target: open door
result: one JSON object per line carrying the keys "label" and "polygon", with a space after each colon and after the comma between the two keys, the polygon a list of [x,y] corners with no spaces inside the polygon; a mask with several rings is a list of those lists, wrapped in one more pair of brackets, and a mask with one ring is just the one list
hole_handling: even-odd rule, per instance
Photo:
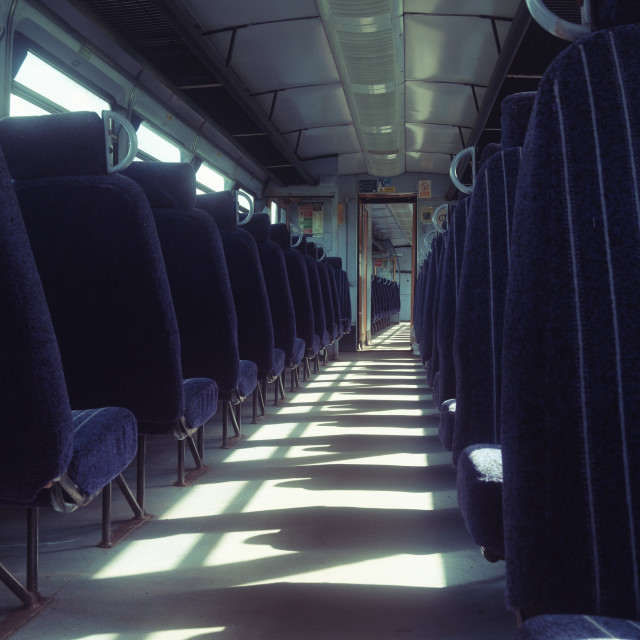
{"label": "open door", "polygon": [[369,213],[364,202],[359,201],[358,220],[358,291],[357,295],[358,305],[357,342],[359,351],[366,345],[370,343],[369,314],[369,301],[368,297],[370,276],[369,270],[370,258],[370,228]]}

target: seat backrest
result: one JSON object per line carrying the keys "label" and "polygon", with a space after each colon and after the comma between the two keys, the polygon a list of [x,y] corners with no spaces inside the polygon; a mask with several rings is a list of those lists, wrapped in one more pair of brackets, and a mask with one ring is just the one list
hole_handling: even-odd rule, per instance
{"label": "seat backrest", "polygon": [[103,121],[95,113],[79,112],[34,117],[6,118],[0,121],[0,140],[14,184],[56,332],[72,407],[82,408],[113,405],[130,409],[141,423],[167,425],[167,431],[185,414],[178,328],[166,271],[151,209],[141,188],[123,175],[107,175]]}
{"label": "seat backrest", "polygon": [[255,240],[249,232],[237,226],[236,215],[236,201],[232,192],[225,191],[215,193],[199,194],[196,199],[196,206],[214,217],[220,232],[236,310],[240,358],[254,362],[258,367],[258,376],[261,380],[273,378],[275,366],[274,357],[274,329],[265,281]]}
{"label": "seat backrest", "polygon": [[438,274],[439,257],[443,249],[443,236],[439,235],[432,241],[432,249],[429,262],[429,270],[426,277],[424,298],[420,334],[418,338],[421,356],[423,363],[427,364],[431,359],[433,351],[433,342],[432,338],[434,323],[434,315],[433,311],[434,305],[436,285]]}
{"label": "seat backrest", "polygon": [[232,394],[237,387],[239,372],[239,357],[236,312],[221,237],[214,219],[203,211],[195,209],[196,193],[195,171],[191,165],[182,163],[135,162],[123,172],[143,189],[152,209],[169,280],[180,333],[183,375],[188,378],[203,377],[215,380],[222,395]]}
{"label": "seat backrest", "polygon": [[464,448],[473,444],[497,444],[500,440],[500,397],[503,319],[507,277],[509,269],[509,237],[511,228],[522,146],[536,93],[520,93],[504,98],[502,105],[502,127],[501,150],[489,157],[479,170],[469,209],[465,249],[461,272],[453,349],[456,377],[456,410],[452,449],[454,464]]}
{"label": "seat backrest", "polygon": [[332,267],[336,286],[336,292],[337,300],[333,303],[337,305],[340,319],[343,325],[345,333],[350,332],[351,326],[351,303],[348,276],[346,272],[342,267],[342,259],[339,257],[332,256],[326,258],[325,262]]}
{"label": "seat backrest", "polygon": [[0,350],[2,354],[0,420],[2,443],[0,450],[0,504],[18,505],[31,503],[41,489],[66,470],[73,452],[73,423],[58,347],[49,312],[18,204],[3,156],[0,151]]}
{"label": "seat backrest", "polygon": [[448,221],[448,233],[450,237],[443,259],[443,268],[441,278],[440,297],[436,340],[438,346],[440,379],[438,404],[455,397],[456,390],[455,386],[456,380],[453,356],[453,345],[460,276],[462,269],[467,220],[468,208],[464,206],[459,206],[454,209]]}
{"label": "seat backrest", "polygon": [[287,362],[292,361],[297,334],[295,310],[288,276],[284,253],[279,245],[271,240],[271,224],[269,214],[254,214],[245,227],[252,235],[256,241],[266,285],[274,328],[274,338],[275,346],[283,350]]}
{"label": "seat backrest", "polygon": [[284,223],[278,223],[271,226],[271,239],[279,245],[283,252],[296,318],[296,332],[298,337],[302,338],[305,342],[308,354],[313,351],[315,330],[313,306],[308,274],[305,259],[299,251],[291,247],[289,231]]}
{"label": "seat backrest", "polygon": [[328,267],[323,260],[319,260],[319,248],[314,242],[307,242],[307,248],[308,254],[316,260],[316,265],[320,282],[327,330],[332,341],[340,337],[340,333],[341,323],[336,318],[336,312],[334,304],[334,297],[331,285],[331,280]]}
{"label": "seat backrest", "polygon": [[308,254],[307,239],[303,236],[300,243],[296,248],[303,257],[307,268],[314,318],[314,323],[315,333],[319,336],[322,348],[330,343],[330,337],[327,328],[327,323],[321,285],[317,265],[315,258]]}
{"label": "seat backrest", "polygon": [[638,59],[640,24],[593,33],[568,46],[550,66],[541,81],[523,149],[514,214],[505,312],[501,425],[504,474],[504,519],[508,606],[525,612],[601,614],[638,620],[640,616],[640,438],[640,395],[638,391],[640,352],[640,188],[638,172],[640,162],[640,70]]}

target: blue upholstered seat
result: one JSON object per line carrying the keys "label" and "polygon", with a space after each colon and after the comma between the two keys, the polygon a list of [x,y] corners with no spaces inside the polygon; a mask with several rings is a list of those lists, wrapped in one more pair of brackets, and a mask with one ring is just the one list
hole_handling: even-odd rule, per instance
{"label": "blue upholstered seat", "polygon": [[[443,269],[444,257],[449,239],[449,235],[445,233],[439,236],[439,240],[436,245],[437,249],[434,255],[435,262],[432,269],[433,275],[428,294],[430,298],[428,301],[428,313],[429,317],[425,323],[423,332],[425,345],[424,350],[425,356],[429,355],[425,362],[427,374],[427,382],[430,387],[433,387],[436,373],[439,371],[439,356],[436,339],[438,322],[441,281]],[[455,214],[451,210],[450,215]]]}
{"label": "blue upholstered seat", "polygon": [[439,408],[443,401],[456,397],[456,379],[453,352],[454,333],[459,285],[463,259],[469,199],[465,198],[449,215],[447,235],[450,236],[443,259],[436,340],[438,345],[439,361],[439,382],[437,392],[434,387],[434,404]]}
{"label": "blue upholstered seat", "polygon": [[[0,564],[0,579],[27,605],[34,605],[38,599],[37,576],[37,508],[46,505],[65,512],[86,504],[125,469],[135,457],[137,445],[137,427],[133,414],[125,409],[116,407],[71,411],[59,349],[46,300],[17,200],[3,156],[0,151],[0,350],[2,357],[0,380],[3,396],[0,405],[0,430],[3,436],[0,451],[0,505],[31,509],[27,551],[29,580],[26,588],[15,582]],[[86,369],[85,374],[90,375],[93,369]]]}
{"label": "blue upholstered seat", "polygon": [[521,155],[521,151],[535,96],[534,92],[510,95],[502,102],[502,149],[487,159],[480,169],[471,201],[467,229],[467,240],[462,270],[454,346],[457,380],[455,421],[452,433],[444,436],[450,438],[454,464],[458,464],[458,500],[467,528],[488,559],[494,560],[504,558],[504,540],[502,528],[502,472],[500,452],[500,398],[503,318],[509,262],[509,241]]}
{"label": "blue upholstered seat", "polygon": [[271,227],[271,239],[279,245],[283,252],[296,318],[296,335],[303,340],[305,345],[304,372],[305,377],[309,372],[309,358],[316,359],[321,347],[319,337],[315,329],[313,305],[306,262],[302,254],[291,246],[290,234],[285,224],[277,223]]}
{"label": "blue upholstered seat", "polygon": [[348,277],[346,272],[342,267],[342,259],[339,257],[326,257],[326,263],[333,268],[333,274],[336,282],[337,298],[337,304],[344,334],[350,333],[351,328],[351,302]]}
{"label": "blue upholstered seat", "polygon": [[[320,279],[316,259],[308,254],[307,239],[302,236],[300,244],[295,248],[302,256],[306,264],[313,311],[314,323],[314,330],[319,339],[320,348],[319,351],[324,351],[326,357],[326,348],[330,345],[331,341],[330,335],[327,327],[327,323]],[[317,357],[313,359],[317,369],[318,366],[318,359]]]}
{"label": "blue upholstered seat", "polygon": [[254,423],[256,419],[256,403],[259,399],[263,416],[266,411],[264,403],[264,392],[267,384],[276,381],[284,370],[285,362],[284,351],[275,345],[273,323],[268,295],[257,246],[254,238],[250,233],[237,225],[237,209],[234,194],[228,191],[197,195],[196,205],[215,219],[220,232],[236,310],[240,358],[256,363],[258,370],[257,374],[259,383],[254,394]]}
{"label": "blue upholstered seat", "polygon": [[[438,270],[439,258],[442,251],[443,237],[438,234],[432,243],[429,260],[428,271],[425,282],[425,291],[423,305],[423,311],[421,315],[421,323],[420,332],[417,338],[421,357],[423,362],[427,368],[432,356],[433,350],[434,304],[436,283],[438,276]],[[427,382],[430,383],[427,369]]]}
{"label": "blue upholstered seat", "polygon": [[[291,370],[291,385],[292,391],[298,386],[297,379],[298,367],[301,363],[305,353],[305,342],[297,337],[296,317],[294,304],[289,281],[284,253],[280,245],[271,240],[271,224],[269,214],[254,214],[245,227],[253,236],[256,242],[266,286],[274,329],[274,344],[284,352],[286,367]],[[284,390],[280,381],[276,386],[275,402],[277,405],[279,391],[284,398]]]}
{"label": "blue upholstered seat", "polygon": [[[638,64],[640,24],[593,33],[570,45],[552,63],[541,81],[523,150],[514,215],[505,313],[501,423],[504,475],[504,518],[508,606],[526,616],[542,613],[575,613],[640,619],[640,465],[640,395],[638,391],[640,300],[640,187],[638,177],[640,162],[640,68]],[[633,18],[640,18],[640,2],[614,3],[633,12]]]}
{"label": "blue upholstered seat", "polygon": [[[11,172],[57,336],[71,403],[77,407],[112,405],[127,407],[137,418],[139,436],[170,433],[180,440],[190,436],[216,409],[217,388],[213,380],[203,380],[190,391],[189,400],[195,405],[187,407],[180,357],[180,343],[174,308],[153,216],[143,191],[133,181],[119,175],[107,175],[103,122],[95,113],[81,112],[36,117],[8,118],[0,121],[0,139]],[[139,441],[138,499],[142,507],[144,487],[144,445]]]}
{"label": "blue upholstered seat", "polygon": [[220,234],[213,217],[195,208],[196,194],[195,172],[190,165],[183,163],[144,163],[136,162],[123,172],[142,188],[151,205],[166,267],[180,334],[182,370],[184,376],[212,378],[216,381],[220,400],[223,404],[223,447],[227,446],[229,418],[238,436],[241,429],[240,412],[232,409],[253,392],[257,383],[257,366],[249,361],[240,361],[238,346],[236,313]]}
{"label": "blue upholstered seat", "polygon": [[334,304],[334,296],[332,291],[330,278],[327,265],[321,259],[320,253],[316,244],[312,242],[307,242],[307,253],[315,260],[322,294],[322,301],[324,308],[324,312],[326,325],[329,336],[330,345],[341,336],[342,326],[337,320]]}

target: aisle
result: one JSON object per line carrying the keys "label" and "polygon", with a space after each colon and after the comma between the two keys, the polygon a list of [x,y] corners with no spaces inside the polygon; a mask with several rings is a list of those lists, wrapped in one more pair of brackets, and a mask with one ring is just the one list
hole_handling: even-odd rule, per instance
{"label": "aisle", "polygon": [[[393,345],[393,350],[376,348],[356,354],[342,353],[278,409],[270,407],[268,418],[252,426],[247,407],[244,440],[231,450],[218,450],[220,429],[217,421],[207,428],[206,460],[211,470],[192,486],[182,490],[172,487],[176,445],[163,439],[150,442],[149,507],[156,517],[116,548],[104,551],[93,546],[99,534],[100,502],[68,516],[42,513],[41,591],[55,600],[12,637],[16,640],[188,640],[352,640],[510,638],[514,619],[504,608],[503,566],[486,563],[468,536],[456,507],[455,470],[437,438],[438,415],[425,388],[423,369],[409,350],[405,325],[395,325],[373,340],[376,347]],[[1,594],[0,609],[14,603]],[[115,494],[117,513],[126,514]]]}

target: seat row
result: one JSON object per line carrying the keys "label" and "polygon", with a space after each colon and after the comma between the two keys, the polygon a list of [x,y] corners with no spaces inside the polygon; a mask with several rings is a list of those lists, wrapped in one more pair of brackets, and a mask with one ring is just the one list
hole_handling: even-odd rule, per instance
{"label": "seat row", "polygon": [[392,318],[400,313],[400,295],[398,283],[389,279],[374,275],[371,279],[371,292],[372,334],[375,334],[390,325]]}
{"label": "seat row", "polygon": [[[190,164],[134,163],[125,168],[113,162],[105,144],[118,135],[118,116],[85,112],[0,120],[0,242],[2,246],[0,272],[0,338],[3,352],[0,467],[0,506],[24,508],[28,514],[27,581],[23,586],[0,564],[0,578],[28,607],[40,602],[37,584],[37,510],[44,505],[69,512],[103,492],[103,547],[114,543],[110,525],[111,482],[115,480],[133,510],[135,526],[147,519],[144,496],[146,437],[167,434],[178,442],[178,482],[182,486],[204,470],[204,425],[222,403],[222,446],[229,446],[228,424],[241,437],[240,403],[253,395],[253,417],[265,412],[266,384],[274,383],[276,405],[284,396],[283,372],[290,370],[292,391],[299,387],[299,366],[307,378],[311,359],[319,368],[319,358],[350,329],[350,310],[342,307],[337,282],[346,280],[339,258],[316,263],[314,245],[303,238],[294,250],[286,224],[271,225],[267,214],[255,214],[242,229],[238,224],[236,202],[230,191],[196,196],[195,172]],[[130,491],[122,473],[137,458],[136,496]],[[185,471],[186,444],[194,459],[196,470]]]}
{"label": "seat row", "polygon": [[635,105],[640,95],[640,78],[636,63],[640,37],[639,4],[609,0],[591,6],[594,31],[568,46],[545,73],[535,94],[511,95],[502,102],[502,145],[485,150],[472,194],[463,194],[449,213],[447,230],[434,239],[417,281],[414,332],[440,414],[440,440],[457,466],[459,506],[471,535],[489,560],[505,559],[507,605],[522,621],[517,638],[640,638],[640,523],[640,395],[638,384],[640,297],[640,121]]}

